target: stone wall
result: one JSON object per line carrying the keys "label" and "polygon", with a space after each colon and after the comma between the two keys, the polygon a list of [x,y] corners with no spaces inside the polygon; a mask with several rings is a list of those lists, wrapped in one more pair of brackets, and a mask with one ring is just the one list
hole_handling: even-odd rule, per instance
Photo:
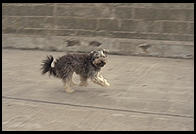
{"label": "stone wall", "polygon": [[[10,4],[3,3],[2,15],[2,20],[3,26],[2,30],[3,34],[3,47],[12,47],[48,49],[67,51],[87,51],[85,48],[89,42],[95,40],[101,42],[103,47],[110,49],[114,53],[133,55],[147,55],[169,57],[193,57],[194,24],[194,3],[27,3],[8,3]],[[80,47],[65,47],[70,40],[76,40],[81,43]],[[32,38],[33,41],[37,43],[28,42],[27,38]],[[16,44],[15,46],[11,40],[16,40]],[[171,49],[175,51],[173,52],[168,52]],[[20,43],[19,38],[23,38]],[[57,37],[59,41],[54,41]],[[187,53],[182,53],[184,49]],[[55,44],[51,44],[51,42],[56,42]],[[44,42],[45,45],[39,44]],[[42,42],[38,40],[46,40]],[[27,43],[31,43],[30,47]],[[157,43],[153,43],[154,40]],[[144,51],[145,46],[147,46]]]}

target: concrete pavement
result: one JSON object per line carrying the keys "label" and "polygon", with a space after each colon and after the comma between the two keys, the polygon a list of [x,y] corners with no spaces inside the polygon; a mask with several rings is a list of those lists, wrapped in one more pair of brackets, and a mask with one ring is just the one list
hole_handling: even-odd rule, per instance
{"label": "concrete pavement", "polygon": [[[41,75],[40,70],[40,66],[41,62],[46,56],[51,54],[55,57],[61,56],[65,54],[64,52],[34,51],[30,50],[19,50],[3,49],[2,60],[2,85],[3,88],[2,93],[2,118],[3,130],[90,130],[164,130],[194,130],[194,124],[194,62],[193,60],[146,57],[124,56],[110,55],[108,64],[103,68],[102,73],[108,80],[112,86],[105,88],[101,87],[90,82],[88,87],[75,87],[76,92],[72,94],[65,93],[63,87],[61,80],[51,77]],[[74,81],[77,82],[79,81],[78,77],[74,75]]]}

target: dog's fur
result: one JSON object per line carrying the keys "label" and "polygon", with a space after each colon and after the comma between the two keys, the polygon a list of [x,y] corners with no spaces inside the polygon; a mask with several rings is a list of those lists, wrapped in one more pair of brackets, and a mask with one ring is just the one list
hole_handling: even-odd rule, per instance
{"label": "dog's fur", "polygon": [[43,60],[42,69],[42,74],[49,72],[49,75],[53,75],[55,77],[62,79],[65,87],[66,92],[73,92],[74,90],[70,88],[75,85],[77,84],[73,83],[72,78],[74,72],[80,76],[80,81],[81,81],[79,85],[82,86],[86,86],[88,85],[87,80],[90,79],[95,83],[100,85],[103,86],[110,86],[106,79],[104,79],[102,75],[100,73],[101,68],[106,64],[106,60],[107,56],[105,53],[105,50],[99,50],[95,51],[91,51],[89,54],[68,54],[61,57],[57,59],[54,59],[52,55],[48,56],[46,60]]}

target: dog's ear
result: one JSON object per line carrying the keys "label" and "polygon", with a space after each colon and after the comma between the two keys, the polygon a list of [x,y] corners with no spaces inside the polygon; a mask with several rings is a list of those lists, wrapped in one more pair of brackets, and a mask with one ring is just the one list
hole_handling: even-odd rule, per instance
{"label": "dog's ear", "polygon": [[90,54],[94,54],[96,52],[94,50],[90,52]]}
{"label": "dog's ear", "polygon": [[94,49],[93,51],[89,52],[92,54],[95,53]]}
{"label": "dog's ear", "polygon": [[93,50],[88,54],[91,56],[96,52]]}
{"label": "dog's ear", "polygon": [[108,54],[109,52],[109,50],[108,49],[104,49],[102,50],[104,54],[105,53]]}

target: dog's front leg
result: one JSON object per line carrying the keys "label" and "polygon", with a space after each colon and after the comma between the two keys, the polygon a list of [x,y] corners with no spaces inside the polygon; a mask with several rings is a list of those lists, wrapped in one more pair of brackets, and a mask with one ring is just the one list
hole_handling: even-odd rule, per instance
{"label": "dog's front leg", "polygon": [[73,81],[72,79],[70,83],[71,87],[78,85],[77,84],[73,82]]}
{"label": "dog's front leg", "polygon": [[87,78],[80,75],[80,81],[81,81],[79,85],[81,86],[85,86],[86,87],[88,85]]}
{"label": "dog's front leg", "polygon": [[91,78],[93,82],[102,86],[110,86],[110,85],[107,81],[107,80],[103,78],[103,76],[98,73],[98,74]]}
{"label": "dog's front leg", "polygon": [[98,72],[98,77],[102,82],[103,80],[104,85],[106,86],[110,86],[110,85],[106,79],[99,73]]}

